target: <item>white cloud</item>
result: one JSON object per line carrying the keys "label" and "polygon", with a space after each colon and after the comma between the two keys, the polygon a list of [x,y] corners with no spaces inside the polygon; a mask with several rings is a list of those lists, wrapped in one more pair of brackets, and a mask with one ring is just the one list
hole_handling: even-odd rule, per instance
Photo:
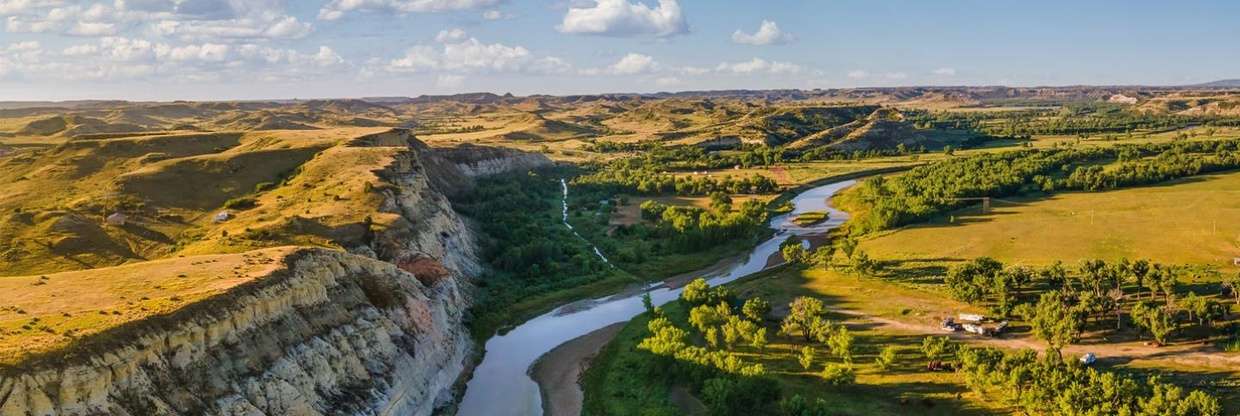
{"label": "white cloud", "polygon": [[682,81],[676,77],[660,77],[655,80],[656,86],[661,87],[668,87],[680,85]]}
{"label": "white cloud", "polygon": [[943,67],[933,70],[933,74],[941,76],[952,76],[956,75],[956,69],[949,67]]}
{"label": "white cloud", "polygon": [[901,80],[907,78],[907,74],[902,72],[889,72],[884,74],[885,78],[893,80]]}
{"label": "white cloud", "polygon": [[108,81],[149,77],[156,77],[161,80],[187,80],[191,81],[233,79],[278,80],[305,79],[337,73],[350,67],[346,61],[329,47],[321,46],[314,52],[303,52],[251,43],[210,43],[172,44],[142,39],[110,36],[100,38],[94,42],[69,46],[57,53],[43,53],[36,43],[15,44],[0,48],[0,64],[8,76],[54,81],[75,81],[79,80]]}
{"label": "white cloud", "polygon": [[454,89],[462,87],[464,84],[465,77],[461,75],[443,74],[436,77],[436,86],[441,88]]}
{"label": "white cloud", "polygon": [[630,36],[645,35],[665,37],[688,33],[688,25],[677,0],[659,0],[657,7],[653,8],[643,3],[631,3],[627,0],[596,0],[592,6],[570,8],[557,29],[564,33],[610,36]]}
{"label": "white cloud", "polygon": [[269,18],[255,17],[221,20],[162,20],[152,26],[152,31],[158,35],[178,37],[184,40],[214,40],[237,39],[270,38],[295,39],[308,35],[312,30],[309,24],[298,21],[295,17],[288,16]]}
{"label": "white cloud", "polygon": [[582,70],[580,74],[587,75],[633,75],[654,72],[658,66],[657,62],[650,56],[636,53],[629,53],[611,65],[601,69],[597,68],[593,68]]}
{"label": "white cloud", "polygon": [[768,20],[763,20],[758,31],[752,34],[746,33],[740,30],[736,30],[732,36],[732,41],[739,44],[758,45],[768,45],[788,43],[794,40],[794,36],[781,30],[775,22]]}
{"label": "white cloud", "polygon": [[790,63],[774,61],[769,61],[759,58],[754,58],[748,61],[732,63],[725,62],[719,64],[716,68],[717,72],[725,73],[746,74],[758,73],[781,74],[793,74],[802,72],[804,68],[798,65]]}
{"label": "white cloud", "polygon": [[141,33],[145,35],[178,37],[186,41],[207,41],[227,39],[253,39],[270,38],[293,39],[304,37],[312,30],[311,26],[286,13],[283,0],[117,0],[109,3],[80,0],[47,1],[25,0],[0,0],[0,15],[8,15],[5,21],[5,30],[9,32],[55,33],[79,36],[110,36],[126,33]]}
{"label": "white cloud", "polygon": [[458,28],[447,30],[441,30],[435,38],[436,42],[443,43],[458,42],[464,40],[468,37],[467,33],[463,30]]}
{"label": "white cloud", "polygon": [[527,48],[520,46],[510,46],[499,43],[486,44],[458,29],[440,32],[436,37],[439,46],[420,45],[409,48],[402,57],[390,60],[384,67],[391,72],[412,72],[439,71],[473,73],[478,72],[518,72],[541,73],[562,73],[572,69],[567,63],[555,57],[536,57]]}
{"label": "white cloud", "polygon": [[493,21],[498,20],[508,19],[512,17],[510,14],[505,13],[498,10],[487,10],[482,13],[482,19]]}
{"label": "white cloud", "polygon": [[497,5],[505,0],[332,0],[321,8],[317,17],[322,20],[337,20],[347,12],[356,11],[379,11],[401,13],[416,13],[441,12],[480,9]]}
{"label": "white cloud", "polygon": [[847,73],[847,77],[854,79],[863,79],[869,77],[869,72],[862,70],[852,70]]}

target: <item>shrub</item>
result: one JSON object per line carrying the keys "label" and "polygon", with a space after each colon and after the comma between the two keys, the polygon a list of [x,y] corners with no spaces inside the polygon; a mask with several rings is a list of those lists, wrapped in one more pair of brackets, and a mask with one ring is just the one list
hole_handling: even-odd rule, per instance
{"label": "shrub", "polygon": [[824,368],[820,375],[827,384],[837,386],[851,384],[855,382],[856,375],[854,369],[848,366],[836,364],[827,364]]}
{"label": "shrub", "polygon": [[895,346],[886,346],[874,360],[881,370],[888,370],[893,366],[898,354],[898,348]]}
{"label": "shrub", "polygon": [[244,210],[249,209],[254,207],[258,204],[255,199],[251,197],[239,197],[228,200],[224,204],[224,208],[231,209],[240,210]]}

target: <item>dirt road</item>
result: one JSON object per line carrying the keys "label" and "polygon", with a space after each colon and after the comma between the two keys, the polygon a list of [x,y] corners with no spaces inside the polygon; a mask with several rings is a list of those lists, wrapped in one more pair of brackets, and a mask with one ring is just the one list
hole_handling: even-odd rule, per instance
{"label": "dirt road", "polygon": [[[1123,363],[1135,359],[1150,363],[1176,364],[1220,369],[1229,372],[1236,372],[1240,367],[1240,355],[1223,353],[1199,343],[1184,343],[1161,346],[1146,345],[1141,342],[1078,345],[1071,345],[1064,348],[1063,353],[1068,356],[1080,356],[1086,353],[1094,353],[1102,362]],[[945,334],[956,340],[968,343],[1013,349],[1029,348],[1040,351],[1046,348],[1045,343],[1027,336],[1012,336],[1001,338],[984,337],[962,332],[948,333],[933,325],[905,322],[866,314],[849,310],[835,310],[834,312],[854,317],[859,320],[872,322],[882,328],[904,332],[920,333],[930,335]]]}

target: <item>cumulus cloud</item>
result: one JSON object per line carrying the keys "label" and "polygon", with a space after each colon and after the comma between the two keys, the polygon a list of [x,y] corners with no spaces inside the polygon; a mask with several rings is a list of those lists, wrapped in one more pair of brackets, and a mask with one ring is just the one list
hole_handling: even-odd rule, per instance
{"label": "cumulus cloud", "polygon": [[752,60],[732,63],[725,62],[718,65],[715,70],[721,73],[748,74],[758,73],[779,74],[793,74],[802,72],[805,69],[799,65],[785,62],[773,61],[769,61],[759,58],[753,58]]}
{"label": "cumulus cloud", "polygon": [[794,40],[794,36],[781,30],[775,22],[768,20],[763,20],[758,30],[752,34],[746,33],[739,29],[734,32],[732,36],[733,42],[740,44],[755,45],[759,46],[788,43]]}
{"label": "cumulus cloud", "polygon": [[19,76],[26,79],[59,80],[85,80],[104,81],[150,77],[166,80],[214,80],[243,77],[248,79],[271,80],[303,79],[339,73],[350,67],[344,59],[329,47],[321,46],[310,52],[273,47],[252,43],[216,43],[210,42],[179,44],[107,35],[92,42],[76,44],[56,51],[44,52],[37,43],[14,44],[0,48],[0,62],[5,68],[5,76]]}
{"label": "cumulus cloud", "polygon": [[570,65],[556,57],[537,57],[523,46],[511,46],[499,43],[488,44],[467,35],[462,29],[440,31],[436,38],[437,45],[418,45],[411,48],[401,57],[388,61],[385,67],[389,72],[411,72],[442,71],[463,73],[492,72],[564,73],[571,69]]}
{"label": "cumulus cloud", "polygon": [[646,36],[665,37],[688,33],[688,24],[677,0],[659,0],[658,6],[653,8],[643,3],[631,3],[627,0],[596,0],[592,5],[570,8],[557,29],[564,33],[609,36]]}
{"label": "cumulus cloud", "polygon": [[335,20],[341,18],[345,13],[355,11],[375,11],[401,13],[419,13],[470,10],[481,9],[498,5],[505,0],[332,0],[321,8],[317,17],[322,20]]}
{"label": "cumulus cloud", "polygon": [[245,39],[273,38],[294,39],[306,36],[312,29],[311,25],[285,13],[283,0],[117,0],[111,3],[80,0],[46,1],[28,0],[15,0],[11,3],[0,3],[0,15],[5,16],[4,30],[14,33],[55,33],[78,36],[111,36],[126,33],[140,33],[149,35],[178,37],[184,40]]}
{"label": "cumulus cloud", "polygon": [[657,62],[651,56],[635,53],[629,53],[611,65],[604,68],[591,68],[582,70],[580,74],[587,75],[634,75],[654,72],[658,67]]}
{"label": "cumulus cloud", "polygon": [[949,67],[943,67],[933,70],[933,74],[941,76],[952,76],[956,75],[956,69]]}

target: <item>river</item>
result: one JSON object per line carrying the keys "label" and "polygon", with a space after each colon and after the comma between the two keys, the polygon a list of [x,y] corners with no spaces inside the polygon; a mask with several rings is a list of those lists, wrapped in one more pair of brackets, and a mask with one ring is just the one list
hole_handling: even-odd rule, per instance
{"label": "river", "polygon": [[[580,302],[561,307],[523,323],[505,334],[493,336],[486,342],[484,359],[474,371],[458,410],[460,416],[539,416],[543,414],[539,387],[527,374],[528,369],[543,354],[563,343],[608,325],[629,320],[644,311],[640,291]],[[854,179],[819,186],[802,192],[793,198],[794,211],[770,219],[770,226],[777,231],[772,237],[756,246],[743,261],[739,261],[722,271],[706,277],[712,285],[723,284],[763,270],[772,256],[778,252],[781,244],[791,236],[821,235],[839,226],[847,219],[847,214],[830,206],[828,199],[840,190],[854,184]],[[682,289],[667,287],[660,282],[646,288],[657,306],[676,299]],[[829,220],[812,226],[800,227],[789,220],[797,215],[816,211],[829,211]]]}

